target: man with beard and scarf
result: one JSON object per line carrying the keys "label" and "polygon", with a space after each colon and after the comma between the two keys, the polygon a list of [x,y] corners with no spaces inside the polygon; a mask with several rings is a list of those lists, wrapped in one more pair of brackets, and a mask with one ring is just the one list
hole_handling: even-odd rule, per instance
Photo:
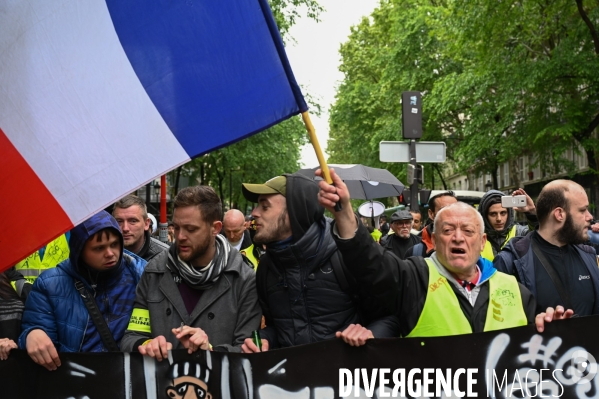
{"label": "man with beard and scarf", "polygon": [[[338,337],[351,345],[355,345],[370,337],[397,337],[398,321],[394,316],[367,323],[366,315],[373,315],[378,308],[366,304],[368,298],[359,298],[359,291],[353,291],[335,243],[330,233],[331,220],[324,217],[324,209],[317,202],[318,185],[315,181],[299,174],[287,174],[272,179],[263,184],[243,184],[242,192],[247,200],[259,205],[251,212],[255,220],[256,231],[254,241],[256,245],[266,245],[266,252],[261,258],[256,277],[259,298],[267,327],[260,329],[261,351],[250,338],[246,340],[241,350],[250,353],[311,343]],[[369,324],[365,335],[353,334],[361,324]]]}
{"label": "man with beard and scarf", "polygon": [[[478,210],[483,217],[487,239],[486,243],[481,255],[492,262],[499,251],[514,237],[524,236],[530,231],[529,226],[523,226],[516,223],[514,219],[514,212],[512,208],[503,208],[501,199],[504,193],[496,190],[489,190],[481,199]],[[526,195],[527,203],[525,207],[513,208],[518,212],[524,212],[530,224],[536,223],[536,210],[532,199],[528,196],[524,190],[520,188],[512,193],[512,195]]]}
{"label": "man with beard and scarf", "polygon": [[41,274],[36,280],[27,301],[22,321],[22,332],[19,338],[19,347],[26,350],[34,362],[50,370],[56,370],[61,364],[58,352],[103,352],[109,350],[101,335],[102,328],[96,325],[82,297],[88,294],[94,298],[97,307],[116,345],[120,343],[130,318],[134,303],[136,286],[143,271],[146,261],[123,249],[123,238],[116,220],[106,211],[102,211],[72,229],[69,243],[70,251],[69,258]]}
{"label": "man with beard and scarf", "polygon": [[532,292],[538,302],[537,311],[560,305],[573,310],[580,316],[599,314],[599,274],[595,249],[583,244],[588,238],[588,228],[592,217],[588,210],[589,202],[585,190],[577,183],[567,180],[556,180],[547,184],[542,190],[537,200],[536,207],[539,229],[523,237],[512,238],[494,260],[494,266],[500,271],[513,275]]}
{"label": "man with beard and scarf", "polygon": [[255,274],[251,266],[245,262],[241,254],[230,246],[226,238],[219,233],[222,227],[222,207],[220,199],[211,187],[205,186],[186,187],[178,193],[174,201],[173,222],[176,240],[174,245],[154,258],[147,266],[138,287],[133,312],[121,346],[124,351],[138,350],[142,354],[160,361],[167,357],[168,350],[186,348],[190,354],[199,349],[239,352],[245,338],[249,337],[260,326],[261,316],[255,284]]}

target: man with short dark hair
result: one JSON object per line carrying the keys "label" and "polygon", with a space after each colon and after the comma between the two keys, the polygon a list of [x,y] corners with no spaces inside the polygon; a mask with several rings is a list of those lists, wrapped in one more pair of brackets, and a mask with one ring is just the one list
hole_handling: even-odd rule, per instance
{"label": "man with short dark hair", "polygon": [[123,249],[123,238],[118,225],[112,216],[105,211],[101,211],[71,230],[69,258],[54,268],[47,270],[38,277],[28,298],[23,316],[22,331],[19,340],[19,347],[26,350],[34,362],[43,366],[49,370],[54,370],[61,365],[58,352],[104,352],[111,349],[101,336],[102,327],[97,325],[84,301],[85,296],[93,298],[100,313],[100,318],[107,327],[115,346],[120,344],[133,308],[136,287],[144,268],[146,261]]}
{"label": "man with short dark hair", "polygon": [[420,211],[418,210],[410,210],[409,212],[412,214],[413,220],[412,228],[411,233],[416,235],[420,235],[421,234],[422,224],[422,215]]}
{"label": "man with short dark hair", "polygon": [[433,225],[435,216],[442,208],[458,201],[453,191],[444,191],[431,197],[428,202],[428,225],[422,229],[421,236],[422,242],[415,245],[406,253],[406,257],[415,256],[429,257],[434,251],[434,244],[432,239]]}
{"label": "man with short dark hair", "polygon": [[512,195],[526,195],[527,203],[525,207],[513,208],[504,208],[502,205],[503,192],[495,190],[488,190],[481,199],[478,209],[482,216],[485,223],[485,232],[487,235],[487,240],[481,255],[488,260],[493,261],[496,255],[512,238],[526,235],[530,230],[529,226],[523,226],[515,222],[514,211],[525,213],[531,225],[536,223],[536,210],[532,199],[528,196],[524,190],[520,188],[512,193]]}
{"label": "man with short dark hair", "polygon": [[415,245],[421,242],[421,238],[411,233],[413,218],[411,213],[406,210],[395,211],[391,217],[391,229],[393,230],[393,234],[389,234],[384,240],[381,240],[381,245],[391,251],[401,259],[406,259],[406,254],[409,249]]}
{"label": "man with short dark hair", "polygon": [[169,349],[185,348],[191,353],[199,349],[207,350],[213,348],[223,351],[239,352],[244,339],[252,335],[252,331],[259,328],[261,319],[255,283],[255,274],[238,251],[232,249],[225,237],[219,234],[222,227],[222,208],[220,199],[213,189],[207,186],[186,187],[178,193],[174,201],[173,222],[175,229],[175,244],[152,259],[146,268],[139,284],[132,316],[122,344],[123,351],[139,350],[142,355],[150,356],[160,361],[166,357]]}
{"label": "man with short dark hair", "polygon": [[595,251],[592,247],[582,244],[588,240],[588,230],[592,217],[588,210],[589,202],[584,188],[571,180],[556,180],[545,185],[538,197],[536,207],[539,229],[524,237],[513,237],[500,253],[495,257],[494,264],[497,269],[514,276],[532,292],[538,303],[537,311],[559,305],[573,309],[575,313],[581,316],[599,314],[599,273]]}
{"label": "man with short dark hair", "polygon": [[[391,337],[396,335],[397,321],[394,317],[374,321],[374,312],[378,311],[378,306],[370,306],[358,298],[362,289],[348,276],[330,232],[330,221],[324,215],[324,208],[319,205],[317,200],[318,186],[314,180],[297,173],[275,177],[262,184],[243,184],[242,191],[247,200],[258,204],[251,214],[255,218],[256,231],[253,242],[257,245],[266,245],[266,252],[261,258],[256,274],[258,294],[266,323],[266,328],[260,330],[263,351],[317,342],[333,338],[345,330],[359,324],[368,324],[368,334],[377,337]],[[258,348],[248,337],[242,348],[245,353],[260,352]]]}
{"label": "man with short dark hair", "polygon": [[115,203],[113,207],[113,216],[117,221],[123,234],[125,249],[136,254],[149,262],[153,258],[170,247],[169,245],[161,242],[151,236],[150,224],[150,220],[145,202],[135,195],[127,195]]}

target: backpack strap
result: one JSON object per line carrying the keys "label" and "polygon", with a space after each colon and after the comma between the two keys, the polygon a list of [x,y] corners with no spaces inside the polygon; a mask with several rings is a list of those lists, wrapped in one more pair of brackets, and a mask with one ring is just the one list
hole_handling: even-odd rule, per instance
{"label": "backpack strap", "polygon": [[94,296],[88,291],[80,280],[75,280],[75,286],[81,296],[90,316],[96,327],[103,343],[106,349],[111,352],[119,352],[120,350],[110,330],[97,305]]}
{"label": "backpack strap", "polygon": [[422,257],[426,256],[426,249],[423,243],[421,242],[418,243],[412,247],[412,256],[422,256]]}

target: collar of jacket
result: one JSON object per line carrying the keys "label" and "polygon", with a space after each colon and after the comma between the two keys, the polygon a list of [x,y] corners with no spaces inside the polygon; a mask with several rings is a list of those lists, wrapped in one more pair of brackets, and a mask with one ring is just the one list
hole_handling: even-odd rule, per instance
{"label": "collar of jacket", "polygon": [[294,263],[307,266],[310,271],[319,266],[330,258],[336,249],[336,245],[332,237],[330,224],[328,219],[322,218],[321,220],[314,222],[301,238],[294,243],[284,248],[277,249],[268,247],[266,253],[270,258],[275,266],[283,268]]}
{"label": "collar of jacket", "polygon": [[[168,257],[170,250],[165,250],[152,259],[147,265],[144,270],[144,273],[163,273],[167,270],[169,270],[167,266]],[[242,273],[242,267],[248,268],[243,261],[243,260],[239,251],[235,250],[228,246],[230,252],[228,257],[228,261],[222,273],[228,273],[230,272],[240,274]]]}

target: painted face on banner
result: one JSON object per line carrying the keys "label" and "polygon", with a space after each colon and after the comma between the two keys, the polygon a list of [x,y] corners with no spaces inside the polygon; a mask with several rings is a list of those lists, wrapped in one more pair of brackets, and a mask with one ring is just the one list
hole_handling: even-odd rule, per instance
{"label": "painted face on banner", "polygon": [[208,392],[208,388],[205,382],[197,378],[190,376],[185,376],[174,379],[172,385],[167,388],[167,397],[174,399],[211,399],[212,395]]}

